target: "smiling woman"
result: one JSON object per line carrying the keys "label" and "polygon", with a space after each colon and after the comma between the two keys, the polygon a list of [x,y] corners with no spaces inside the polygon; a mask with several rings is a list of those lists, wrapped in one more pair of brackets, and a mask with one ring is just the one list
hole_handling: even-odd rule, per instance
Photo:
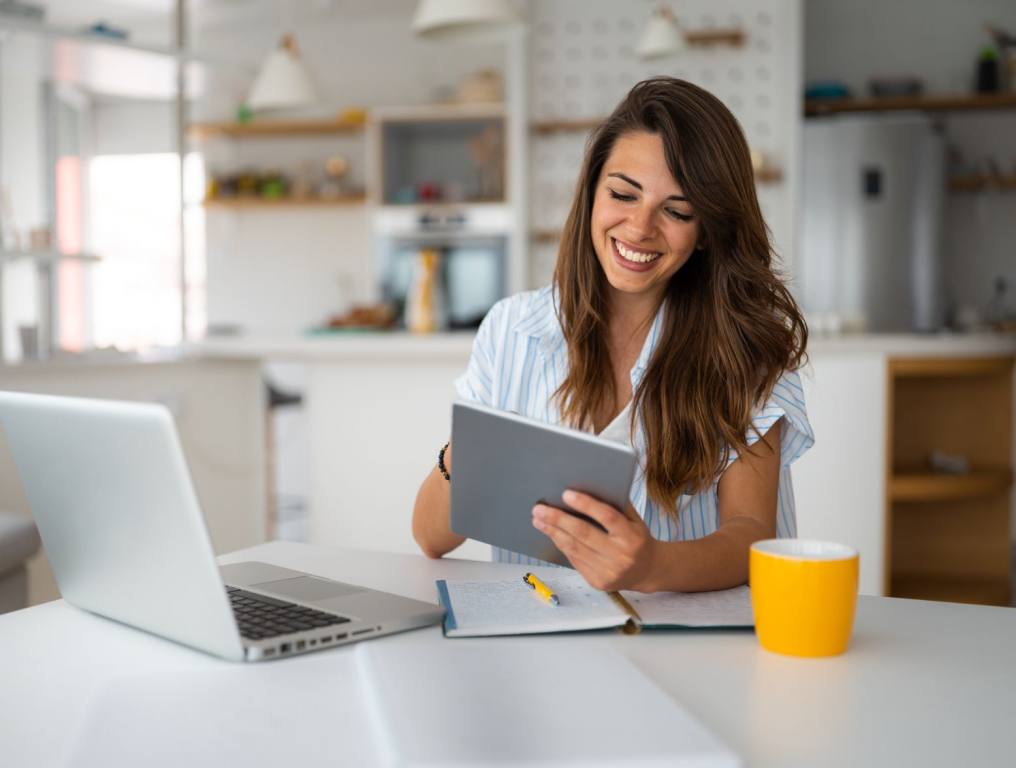
{"label": "smiling woman", "polygon": [[[718,99],[692,84],[670,77],[640,82],[591,137],[562,239],[552,287],[508,298],[492,308],[478,333],[469,367],[456,384],[459,397],[632,444],[641,460],[626,509],[617,509],[582,494],[565,494],[567,504],[598,522],[603,528],[539,503],[533,510],[533,525],[552,539],[592,586],[603,589],[692,591],[730,587],[747,581],[749,547],[755,540],[796,534],[789,465],[813,443],[796,368],[803,362],[807,332],[798,308],[772,266],[773,254],[756,196],[748,147],[737,121]],[[448,478],[454,478],[450,445],[441,455],[443,472],[433,470],[421,487],[414,512],[414,535],[426,554],[440,557],[462,541],[448,526]],[[495,548],[496,560],[533,562],[515,553]]]}

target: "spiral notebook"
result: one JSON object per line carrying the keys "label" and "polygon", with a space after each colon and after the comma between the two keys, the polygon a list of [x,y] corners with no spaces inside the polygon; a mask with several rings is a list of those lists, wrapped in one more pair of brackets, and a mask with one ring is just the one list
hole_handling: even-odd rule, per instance
{"label": "spiral notebook", "polygon": [[672,593],[603,592],[590,587],[579,573],[570,569],[531,569],[559,596],[559,605],[554,606],[541,599],[521,580],[527,570],[520,568],[517,579],[493,581],[437,581],[438,598],[446,610],[443,628],[447,637],[465,637],[533,634],[620,628],[631,635],[644,629],[663,628],[750,628],[754,625],[749,588],[745,586],[720,591],[693,593]]}

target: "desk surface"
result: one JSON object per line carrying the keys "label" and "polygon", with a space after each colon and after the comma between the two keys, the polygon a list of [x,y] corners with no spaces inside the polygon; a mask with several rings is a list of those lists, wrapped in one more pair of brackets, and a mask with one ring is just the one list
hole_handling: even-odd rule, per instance
{"label": "desk surface", "polygon": [[[617,649],[752,765],[1012,765],[1016,757],[1016,610],[861,596],[851,648],[845,656],[821,660],[789,659],[761,651],[752,633],[743,631],[650,631],[634,637],[608,633],[521,638],[517,642],[599,644]],[[0,617],[0,763],[11,766],[80,765],[105,742],[116,739],[119,712],[149,712],[161,722],[178,759],[184,744],[194,744],[193,754],[208,757],[209,744],[223,765],[322,764],[376,765],[377,759],[360,695],[352,645],[267,664],[233,665],[85,613],[58,601]],[[518,570],[517,566],[323,548],[276,542],[224,556],[222,562],[256,559],[433,602],[435,578],[504,578]],[[440,629],[434,627],[370,642],[442,643]],[[483,639],[461,639],[455,643],[484,643]],[[292,745],[303,745],[297,763]]]}

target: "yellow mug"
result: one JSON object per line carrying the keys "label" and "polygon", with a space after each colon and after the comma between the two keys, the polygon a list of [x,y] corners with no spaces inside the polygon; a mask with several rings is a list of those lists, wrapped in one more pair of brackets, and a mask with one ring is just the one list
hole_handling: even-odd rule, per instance
{"label": "yellow mug", "polygon": [[750,585],[756,632],[760,645],[766,650],[791,656],[816,657],[839,655],[846,650],[851,634],[855,610],[859,570],[859,554],[851,547],[836,543],[790,539],[771,539],[753,543],[750,552]]}

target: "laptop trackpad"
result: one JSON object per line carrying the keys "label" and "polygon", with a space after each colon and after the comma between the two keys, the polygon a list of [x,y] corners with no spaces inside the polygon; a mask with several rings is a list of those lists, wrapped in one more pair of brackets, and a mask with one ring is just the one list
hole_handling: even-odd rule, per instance
{"label": "laptop trackpad", "polygon": [[363,591],[362,587],[310,576],[303,576],[293,578],[260,583],[250,586],[256,590],[303,601],[313,601],[353,594]]}

